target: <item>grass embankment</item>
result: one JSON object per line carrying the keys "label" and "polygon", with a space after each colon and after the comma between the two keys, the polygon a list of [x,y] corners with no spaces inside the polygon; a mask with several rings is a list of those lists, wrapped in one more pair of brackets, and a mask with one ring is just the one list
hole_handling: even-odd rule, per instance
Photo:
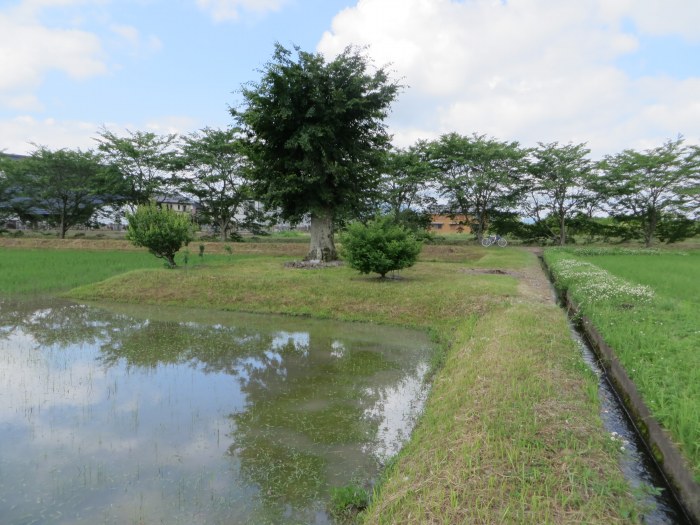
{"label": "grass embankment", "polygon": [[[422,417],[410,441],[389,468],[369,510],[361,518],[367,523],[463,523],[486,522],[536,523],[614,523],[634,521],[635,505],[617,466],[619,452],[600,422],[596,379],[584,366],[569,333],[564,313],[549,300],[547,285],[532,254],[516,249],[495,250],[457,247],[429,247],[422,262],[403,272],[399,280],[380,281],[343,267],[318,270],[285,269],[282,264],[291,257],[234,256],[209,266],[206,254],[203,265],[195,268],[137,270],[74,290],[68,295],[80,299],[166,304],[257,312],[271,312],[400,325],[431,330],[444,349],[444,363],[434,375],[434,386]],[[509,275],[483,272],[497,269],[509,271]]]}
{"label": "grass embankment", "polygon": [[550,250],[545,256],[562,287],[568,288],[586,316],[590,318],[608,343],[615,351],[627,373],[636,385],[656,419],[668,430],[687,456],[694,470],[695,480],[700,481],[700,251],[680,253],[636,250]]}

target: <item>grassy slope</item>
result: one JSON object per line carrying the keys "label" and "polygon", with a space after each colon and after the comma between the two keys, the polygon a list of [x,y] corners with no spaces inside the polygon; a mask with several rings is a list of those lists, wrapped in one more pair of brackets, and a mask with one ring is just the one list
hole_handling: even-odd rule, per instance
{"label": "grassy slope", "polygon": [[[580,357],[569,335],[564,314],[546,298],[546,282],[531,277],[539,275],[535,257],[525,251],[435,247],[423,258],[453,262],[423,262],[402,273],[402,280],[381,282],[344,268],[311,271],[283,269],[285,258],[264,256],[232,257],[224,265],[174,270],[155,269],[135,271],[72,291],[73,298],[210,307],[243,311],[276,312],[411,326],[432,330],[446,350],[445,365],[437,373],[427,408],[411,440],[393,464],[364,519],[366,523],[468,523],[472,522],[587,523],[628,522],[634,506],[617,465],[617,452],[599,420],[595,378],[582,367]],[[481,274],[469,270],[476,268],[514,268],[517,276]]]}

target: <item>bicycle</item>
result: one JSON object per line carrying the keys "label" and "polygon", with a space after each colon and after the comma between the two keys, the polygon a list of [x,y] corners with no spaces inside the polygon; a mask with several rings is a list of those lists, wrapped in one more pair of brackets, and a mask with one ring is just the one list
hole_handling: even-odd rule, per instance
{"label": "bicycle", "polygon": [[482,246],[487,247],[497,244],[499,247],[503,247],[507,246],[507,240],[499,235],[490,235],[490,236],[482,238],[481,242]]}

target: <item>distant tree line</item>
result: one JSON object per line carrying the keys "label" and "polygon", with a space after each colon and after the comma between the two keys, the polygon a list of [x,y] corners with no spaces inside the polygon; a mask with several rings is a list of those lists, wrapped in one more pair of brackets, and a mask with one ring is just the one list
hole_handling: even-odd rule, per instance
{"label": "distant tree line", "polygon": [[[700,149],[677,138],[647,151],[626,150],[593,163],[584,144],[541,144],[532,149],[480,135],[463,136],[452,132],[432,141],[422,141],[407,149],[383,149],[375,180],[359,192],[354,207],[336,216],[336,227],[354,219],[367,220],[382,212],[414,231],[427,229],[433,212],[466,217],[465,225],[479,240],[487,230],[529,241],[567,244],[572,234],[642,241],[647,247],[655,241],[674,242],[697,234],[700,215]],[[31,155],[19,158],[0,156],[0,218],[13,216],[30,225],[44,222],[57,228],[62,238],[71,227],[94,224],[101,213],[152,202],[157,195],[177,191],[197,202],[197,222],[212,226],[222,239],[254,225],[261,229],[274,215],[264,216],[256,202],[255,184],[259,184],[247,155],[244,136],[237,129],[219,130],[207,128],[183,137],[139,132],[118,136],[104,129],[99,135],[97,149],[89,151],[37,147]],[[285,217],[299,220],[307,211],[304,190],[293,201],[299,208]]]}
{"label": "distant tree line", "polygon": [[308,259],[331,260],[336,257],[333,233],[351,221],[368,222],[386,214],[396,223],[417,232],[429,227],[431,213],[438,210],[454,217],[465,217],[464,224],[479,240],[488,231],[537,243],[566,244],[574,235],[590,239],[605,237],[651,243],[677,241],[697,234],[700,217],[700,146],[686,144],[681,136],[646,151],[626,150],[594,162],[585,144],[541,143],[532,148],[482,135],[449,134],[402,149],[392,147],[384,120],[401,87],[389,78],[385,68],[373,68],[361,51],[349,48],[330,62],[324,56],[277,46],[271,60],[263,69],[260,81],[242,86],[243,105],[230,109],[236,125],[224,130],[208,128],[183,136],[136,131],[120,136],[106,129],[99,130],[94,150],[49,149],[39,145],[29,157],[0,156],[0,218],[16,217],[29,224],[46,223],[57,228],[63,238],[68,229],[81,224],[94,224],[100,214],[130,212],[168,192],[179,192],[197,202],[196,220],[211,227],[224,240],[244,229],[261,228],[278,218],[294,224],[307,217],[311,220],[311,244]]}

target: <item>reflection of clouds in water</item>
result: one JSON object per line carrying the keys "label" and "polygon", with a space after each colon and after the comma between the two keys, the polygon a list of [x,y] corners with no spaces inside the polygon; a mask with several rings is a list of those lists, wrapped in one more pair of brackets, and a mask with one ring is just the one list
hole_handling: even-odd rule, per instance
{"label": "reflection of clouds in water", "polygon": [[[428,369],[427,363],[421,362],[413,373],[405,376],[395,385],[381,390],[377,393],[379,398],[374,406],[365,411],[365,417],[378,421],[378,431],[376,443],[371,444],[369,452],[373,454],[380,463],[384,463],[398,452],[409,437],[418,416],[421,412],[428,394],[428,388],[423,379]],[[367,393],[372,393],[370,388]]]}
{"label": "reflection of clouds in water", "polygon": [[269,350],[264,352],[265,357],[266,355],[267,361],[268,363],[281,364],[283,360],[282,356],[277,352],[269,351]]}
{"label": "reflection of clouds in water", "polygon": [[279,331],[274,337],[270,346],[271,350],[282,350],[289,347],[291,345],[294,350],[301,353],[305,356],[308,355],[310,344],[310,334],[307,332],[293,332]]}
{"label": "reflection of clouds in water", "polygon": [[340,341],[334,340],[331,345],[331,356],[337,358],[341,358],[345,355],[347,350],[344,344]]}
{"label": "reflection of clouds in water", "polygon": [[[109,517],[125,523],[133,521],[138,514],[148,522],[157,522],[161,516],[172,516],[172,509],[184,504],[179,498],[190,500],[187,509],[181,509],[171,523],[197,523],[195,510],[211,504],[211,499],[230,502],[245,492],[250,499],[252,490],[241,486],[229,462],[221,461],[231,443],[228,415],[245,404],[238,385],[228,374],[203,374],[194,367],[161,366],[159,370],[117,367],[102,368],[97,360],[98,346],[71,345],[38,349],[34,338],[18,330],[0,344],[0,495],[13,503],[13,510],[0,505],[0,514],[6,511],[16,513],[40,512],[55,516],[63,513],[67,523],[103,523],[105,512],[93,502],[105,497],[109,502]],[[227,504],[221,509],[227,517],[236,513]],[[210,406],[201,403],[202,398],[215,402]],[[73,514],[73,504],[81,514]],[[133,501],[141,501],[138,510]]]}
{"label": "reflection of clouds in water", "polygon": [[40,309],[35,311],[29,318],[29,322],[34,323],[40,321],[49,317],[54,310],[50,308],[45,309]]}
{"label": "reflection of clouds in water", "polygon": [[18,330],[4,340],[0,340],[0,366],[2,370],[0,377],[0,421],[16,423],[24,419],[30,421],[39,413],[57,407],[85,407],[99,403],[104,399],[105,373],[80,357],[80,347],[73,347],[58,349],[51,349],[40,352],[36,350],[34,339]]}

